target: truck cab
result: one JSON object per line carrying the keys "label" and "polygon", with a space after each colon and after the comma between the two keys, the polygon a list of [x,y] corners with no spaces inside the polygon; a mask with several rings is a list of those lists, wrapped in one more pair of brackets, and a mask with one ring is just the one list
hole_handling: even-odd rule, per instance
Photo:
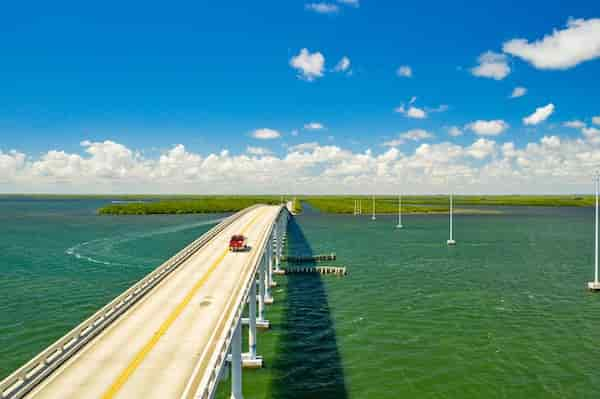
{"label": "truck cab", "polygon": [[247,250],[248,248],[247,242],[247,238],[244,236],[240,234],[236,235],[233,235],[230,240],[229,245],[229,250],[232,252],[242,252]]}

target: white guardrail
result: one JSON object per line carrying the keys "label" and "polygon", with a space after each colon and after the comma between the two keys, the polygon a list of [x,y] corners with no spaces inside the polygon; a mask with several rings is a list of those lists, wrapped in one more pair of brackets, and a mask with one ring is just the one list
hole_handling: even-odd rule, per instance
{"label": "white guardrail", "polygon": [[[222,323],[226,320],[225,324],[227,332],[224,338],[219,339],[216,343],[217,347],[210,357],[203,376],[198,375],[191,377],[201,379],[193,398],[200,399],[212,399],[215,394],[223,372],[232,339],[238,322],[241,322],[242,314],[249,294],[251,279],[257,274],[264,251],[272,249],[267,247],[270,235],[282,213],[289,212],[285,206],[282,206],[278,215],[274,222],[269,228],[260,245],[260,251],[256,252],[252,260],[254,266],[248,274],[242,277],[247,280],[237,295],[230,298],[229,303],[235,303],[235,308],[231,312],[223,314],[220,319],[218,324]],[[188,397],[189,393],[183,395],[183,397]]]}
{"label": "white guardrail", "polygon": [[235,221],[258,206],[256,205],[245,209],[229,217],[194,241],[135,284],[121,294],[97,312],[14,372],[0,383],[0,399],[18,399],[24,396],[70,358],[146,294],[168,275],[202,247]]}

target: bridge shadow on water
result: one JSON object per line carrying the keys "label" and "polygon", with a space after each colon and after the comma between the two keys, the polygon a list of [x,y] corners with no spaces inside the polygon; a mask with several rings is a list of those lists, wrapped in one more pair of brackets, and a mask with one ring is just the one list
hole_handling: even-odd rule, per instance
{"label": "bridge shadow on water", "polygon": [[[273,397],[278,399],[285,398],[306,399],[311,398],[346,399],[348,395],[342,363],[337,344],[334,324],[331,317],[327,294],[321,275],[316,274],[291,274],[286,276],[287,283],[285,304],[282,317],[279,345],[273,365],[274,373],[271,390]],[[288,254],[309,256],[315,255],[302,229],[292,217],[288,225]],[[309,267],[315,264],[304,264]]]}

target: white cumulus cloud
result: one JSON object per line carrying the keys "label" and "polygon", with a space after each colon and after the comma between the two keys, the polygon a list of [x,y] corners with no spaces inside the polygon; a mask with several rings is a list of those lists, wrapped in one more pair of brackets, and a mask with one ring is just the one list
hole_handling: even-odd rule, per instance
{"label": "white cumulus cloud", "polygon": [[568,121],[563,123],[564,126],[567,127],[573,128],[580,129],[586,126],[585,123],[579,120],[571,120],[573,121]]}
{"label": "white cumulus cloud", "polygon": [[309,3],[305,5],[305,9],[311,11],[321,14],[332,14],[337,13],[339,12],[339,8],[336,4],[321,2],[317,3]]}
{"label": "white cumulus cloud", "polygon": [[419,141],[435,137],[433,134],[423,129],[414,129],[406,132],[400,135],[400,137],[409,140],[415,141]]}
{"label": "white cumulus cloud", "polygon": [[515,87],[512,92],[510,98],[516,98],[524,96],[527,92],[527,89],[523,87]]}
{"label": "white cumulus cloud", "polygon": [[554,112],[555,106],[551,103],[545,106],[536,108],[535,112],[527,117],[523,118],[523,123],[526,125],[536,125],[544,121]]}
{"label": "white cumulus cloud", "polygon": [[259,156],[263,155],[267,155],[272,154],[272,150],[271,152],[269,149],[262,147],[248,146],[246,151],[247,151],[248,154],[255,155],[259,155]]}
{"label": "white cumulus cloud", "polygon": [[495,136],[499,135],[506,130],[509,126],[505,121],[501,120],[477,120],[466,125],[466,128],[481,136]]}
{"label": "white cumulus cloud", "polygon": [[351,65],[351,61],[350,60],[347,56],[343,56],[340,60],[336,65],[334,69],[337,72],[344,72],[348,71]]}
{"label": "white cumulus cloud", "polygon": [[273,129],[267,128],[261,128],[253,131],[251,135],[255,138],[258,139],[262,140],[275,139],[281,137],[281,135],[279,131]]}
{"label": "white cumulus cloud", "polygon": [[325,128],[325,127],[322,123],[316,122],[310,122],[306,124],[304,124],[303,128],[306,130],[312,131],[319,130],[324,130]]}
{"label": "white cumulus cloud", "polygon": [[319,143],[315,142],[305,142],[307,143],[296,144],[298,145],[290,146],[288,149],[289,152],[301,152],[312,151],[317,148],[319,147]]}
{"label": "white cumulus cloud", "polygon": [[405,140],[400,138],[395,138],[397,139],[394,139],[387,141],[384,142],[383,145],[389,147],[396,147],[401,145],[405,143]]}
{"label": "white cumulus cloud", "polygon": [[479,159],[483,159],[495,153],[496,149],[496,141],[488,140],[484,138],[480,138],[467,148],[467,153],[474,158]]}
{"label": "white cumulus cloud", "polygon": [[450,126],[452,127],[448,128],[448,134],[453,137],[456,137],[464,135],[463,134],[463,130],[456,126]]}
{"label": "white cumulus cloud", "polygon": [[416,142],[436,137],[435,135],[423,129],[412,129],[398,135],[398,138],[383,142],[383,145],[389,147],[395,147],[399,146],[403,144],[408,140]]}
{"label": "white cumulus cloud", "polygon": [[427,114],[425,110],[422,109],[412,105],[407,108],[406,109],[404,105],[401,105],[395,109],[395,112],[403,114],[407,117],[409,118],[418,119],[423,119],[427,118]]}
{"label": "white cumulus cloud", "polygon": [[582,192],[590,188],[589,171],[600,165],[600,128],[584,127],[580,138],[549,136],[517,146],[513,142],[497,143],[487,138],[479,138],[468,146],[445,142],[421,143],[412,151],[403,152],[398,148],[390,148],[379,154],[368,150],[356,152],[334,145],[321,145],[317,143],[305,143],[289,147],[287,152],[281,156],[246,149],[242,154],[233,154],[226,150],[204,154],[191,151],[181,144],[177,144],[157,157],[145,158],[142,152],[112,141],[84,142],[81,153],[72,153],[59,149],[49,151],[36,158],[17,151],[0,151],[0,181],[4,192],[155,193],[189,192],[190,188],[203,193],[241,194],[276,193],[282,190],[312,194],[363,193],[375,190],[374,177],[382,194],[396,191],[398,179],[402,178],[407,191],[424,194],[444,191],[447,176],[455,176],[463,193],[563,193]]}
{"label": "white cumulus cloud", "polygon": [[547,147],[550,148],[559,148],[561,144],[561,139],[557,136],[544,136],[540,141],[542,145]]}
{"label": "white cumulus cloud", "polygon": [[26,155],[13,149],[7,153],[3,153],[0,149],[0,182],[7,181],[14,178],[21,168],[25,167]]}
{"label": "white cumulus cloud", "polygon": [[398,68],[396,72],[399,77],[404,77],[409,78],[413,76],[412,68],[411,67],[407,65],[403,65]]}
{"label": "white cumulus cloud", "polygon": [[501,80],[510,74],[511,68],[509,67],[506,55],[492,52],[493,51],[488,51],[488,52],[481,54],[478,59],[479,65],[471,69],[471,73],[475,76],[480,77],[491,78],[497,80]]}
{"label": "white cumulus cloud", "polygon": [[592,123],[596,125],[600,125],[600,116],[596,116],[592,117]]}
{"label": "white cumulus cloud", "polygon": [[594,127],[585,127],[581,129],[581,130],[584,136],[588,142],[595,144],[600,144],[600,129],[598,129]]}
{"label": "white cumulus cloud", "polygon": [[290,64],[293,68],[297,69],[300,73],[299,77],[308,81],[312,81],[323,76],[325,65],[325,58],[322,53],[318,52],[310,53],[309,49],[303,48],[297,56],[291,57]]}
{"label": "white cumulus cloud", "polygon": [[504,43],[503,48],[504,52],[523,59],[539,69],[568,69],[586,61],[600,57],[600,19],[570,19],[565,29],[555,30],[550,34],[539,40],[531,42],[521,38],[508,41]]}

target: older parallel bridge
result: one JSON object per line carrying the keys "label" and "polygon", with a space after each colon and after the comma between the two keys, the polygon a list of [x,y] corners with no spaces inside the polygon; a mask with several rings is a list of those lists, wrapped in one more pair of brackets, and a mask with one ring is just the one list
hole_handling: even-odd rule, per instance
{"label": "older parallel bridge", "polygon": [[[273,271],[278,271],[291,207],[289,203],[285,206],[258,205],[246,209],[228,218],[182,250],[19,369],[0,383],[0,399],[75,399],[160,398],[203,399],[212,398],[227,365],[231,367],[232,399],[242,399],[242,367],[260,367],[263,363],[257,352],[257,327],[267,327],[265,305],[272,302]],[[249,251],[242,253],[228,252],[228,239],[239,232],[248,237]],[[249,349],[242,354],[242,322],[249,324]],[[242,312],[247,305],[249,318],[242,320]]]}

